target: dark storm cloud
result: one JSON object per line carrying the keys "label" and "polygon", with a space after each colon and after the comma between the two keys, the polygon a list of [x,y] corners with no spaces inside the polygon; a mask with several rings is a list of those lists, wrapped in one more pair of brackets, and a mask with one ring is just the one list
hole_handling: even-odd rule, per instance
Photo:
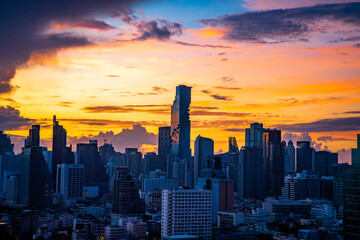
{"label": "dark storm cloud", "polygon": [[132,24],[133,22],[137,20],[137,18],[133,10],[129,8],[117,8],[116,10],[111,12],[110,15],[111,17],[118,18],[123,22],[128,24]]}
{"label": "dark storm cloud", "polygon": [[321,136],[317,138],[317,141],[327,142],[338,141],[355,141],[355,139],[341,138],[335,138],[331,136]]}
{"label": "dark storm cloud", "polygon": [[92,18],[81,18],[83,19],[78,19],[74,21],[70,22],[64,21],[66,22],[59,22],[53,23],[56,25],[55,26],[68,28],[66,27],[84,28],[98,30],[102,31],[114,29],[115,27],[101,20],[99,20]]}
{"label": "dark storm cloud", "polygon": [[207,94],[211,97],[216,100],[231,101],[234,99],[230,96],[227,96],[216,94],[208,90],[202,90],[203,93]]}
{"label": "dark storm cloud", "polygon": [[231,46],[218,45],[204,44],[200,44],[190,43],[179,41],[173,41],[177,44],[186,46],[199,47],[217,48],[231,48]]}
{"label": "dark storm cloud", "polygon": [[[68,33],[69,34],[44,34],[44,31],[49,27],[52,22],[58,22],[75,23],[94,14],[108,11],[116,7],[123,7],[138,1],[122,0],[61,0],[63,1],[53,0],[21,1],[20,0],[1,0],[0,16],[0,94],[10,92],[15,89],[10,82],[16,73],[16,69],[27,61],[33,52],[40,52],[49,51],[55,53],[58,49],[76,46],[81,46],[91,43],[86,38]],[[97,21],[98,28],[101,24]],[[102,24],[102,27],[106,26]]]}
{"label": "dark storm cloud", "polygon": [[182,34],[183,27],[181,24],[167,21],[163,19],[160,20],[142,21],[137,22],[135,26],[136,26],[138,33],[140,36],[132,40],[146,40],[150,39],[165,40],[169,40],[172,36],[177,35],[177,36]]}
{"label": "dark storm cloud", "polygon": [[10,106],[0,106],[0,130],[11,130],[18,129],[21,127],[25,126],[29,126],[34,121],[31,119],[22,117],[20,114],[19,110],[16,109]]}
{"label": "dark storm cloud", "polygon": [[276,128],[286,131],[295,132],[325,132],[348,131],[359,131],[360,129],[360,117],[350,117],[348,118],[341,118],[323,119],[316,121],[308,123],[288,124],[277,125]]}
{"label": "dark storm cloud", "polygon": [[360,111],[346,111],[348,112],[343,112],[346,114],[360,114]]}
{"label": "dark storm cloud", "polygon": [[201,23],[207,26],[228,28],[224,38],[231,40],[238,41],[262,43],[279,43],[283,42],[294,41],[314,31],[324,31],[323,26],[319,26],[323,20],[340,22],[344,24],[360,26],[360,3],[347,3],[343,4],[337,4],[319,5],[308,7],[262,11],[240,13],[227,15],[217,18],[199,20]]}
{"label": "dark storm cloud", "polygon": [[224,131],[231,132],[245,132],[245,129],[233,128],[226,128],[228,129],[224,129]]}
{"label": "dark storm cloud", "polygon": [[356,43],[358,44],[354,44],[353,47],[358,48],[360,48],[360,43]]}

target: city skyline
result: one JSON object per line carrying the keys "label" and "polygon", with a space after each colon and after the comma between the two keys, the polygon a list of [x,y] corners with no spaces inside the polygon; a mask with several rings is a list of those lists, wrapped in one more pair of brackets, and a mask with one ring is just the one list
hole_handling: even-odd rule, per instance
{"label": "city skyline", "polygon": [[[360,101],[359,62],[360,57],[359,38],[357,31],[359,27],[359,3],[346,3],[332,0],[310,1],[250,1],[172,1],[168,3],[163,1],[135,2],[131,5],[124,1],[108,1],[99,6],[94,3],[79,11],[82,1],[76,1],[73,17],[52,10],[27,31],[25,23],[5,14],[18,32],[9,32],[9,39],[21,39],[22,44],[16,41],[1,40],[0,52],[4,52],[1,57],[0,106],[0,129],[10,136],[18,153],[32,124],[40,124],[42,131],[42,145],[51,149],[52,129],[52,116],[56,115],[68,134],[68,144],[85,143],[96,138],[100,145],[106,140],[113,143],[116,149],[123,152],[125,147],[138,147],[143,153],[156,150],[158,127],[170,125],[170,110],[174,95],[175,86],[182,84],[192,85],[191,126],[191,148],[194,155],[194,139],[199,135],[212,138],[215,142],[215,153],[227,151],[228,137],[234,136],[241,146],[245,141],[245,129],[253,122],[263,123],[266,128],[282,130],[284,140],[312,140],[317,150],[328,149],[333,152],[339,152],[339,162],[350,162],[350,149],[356,146],[356,134],[360,129],[359,105]],[[275,21],[267,23],[267,30],[259,30],[242,27],[244,20],[259,27],[263,25],[265,16],[272,16]],[[15,12],[32,11],[32,6],[10,6]],[[39,48],[32,40],[44,37],[46,48]],[[281,24],[288,20],[294,24],[289,27]],[[42,4],[42,9],[48,10],[50,5]],[[7,29],[3,20],[0,29]],[[312,11],[322,11],[315,17]],[[51,37],[56,38],[58,42],[51,42]],[[281,12],[272,9],[286,9]],[[67,7],[65,3],[58,8]]]}

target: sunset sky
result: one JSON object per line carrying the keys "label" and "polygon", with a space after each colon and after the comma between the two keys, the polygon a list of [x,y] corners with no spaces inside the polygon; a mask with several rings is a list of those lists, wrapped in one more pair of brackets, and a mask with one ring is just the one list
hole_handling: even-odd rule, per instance
{"label": "sunset sky", "polygon": [[19,150],[31,124],[41,124],[42,145],[51,148],[52,128],[52,116],[55,115],[68,132],[68,144],[86,142],[90,139],[98,139],[101,146],[105,140],[114,144],[117,151],[124,151],[124,147],[139,147],[144,152],[156,150],[158,127],[170,125],[170,107],[174,99],[176,86],[180,84],[192,85],[191,122],[191,140],[200,135],[214,139],[216,152],[227,152],[228,136],[235,136],[240,146],[244,145],[244,129],[254,122],[264,123],[264,127],[282,129],[283,140],[312,140],[315,148],[339,152],[339,161],[350,162],[349,148],[356,147],[356,134],[360,132],[360,3],[338,0],[239,0],[205,1],[201,0],[141,1],[118,0],[28,1],[14,1],[6,0],[0,8],[0,75],[0,129],[9,134]]}

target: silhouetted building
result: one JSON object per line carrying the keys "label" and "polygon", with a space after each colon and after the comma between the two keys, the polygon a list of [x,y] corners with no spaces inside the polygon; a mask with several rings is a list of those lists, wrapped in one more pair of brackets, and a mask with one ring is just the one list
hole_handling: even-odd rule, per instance
{"label": "silhouetted building", "polygon": [[263,142],[263,130],[264,132],[263,124],[259,123],[252,123],[250,126],[250,128],[246,128],[245,131],[245,146],[253,148],[254,147],[258,148],[262,148]]}
{"label": "silhouetted building", "polygon": [[171,127],[159,127],[158,140],[158,163],[156,167],[157,169],[161,169],[162,171],[166,171],[167,169],[167,158],[170,152],[172,147],[171,134]]}
{"label": "silhouetted building", "polygon": [[1,131],[0,132],[0,155],[2,155],[8,152],[13,152],[14,144],[11,143],[10,137],[9,137]]}
{"label": "silhouetted building", "polygon": [[240,170],[239,161],[239,149],[235,137],[229,137],[229,142],[228,161],[228,179],[229,179],[233,180],[234,184],[234,192],[239,192],[240,177],[239,174]]}
{"label": "silhouetted building", "polygon": [[[285,167],[284,165],[285,174],[291,173],[295,172],[295,148],[292,141],[290,141],[292,140],[288,141],[288,145],[285,148],[285,157],[284,155]],[[286,145],[285,141],[284,144]]]}
{"label": "silhouetted building", "polygon": [[360,167],[360,134],[357,134],[357,148],[352,148],[351,151],[351,156],[352,166],[356,167]]}
{"label": "silhouetted building", "polygon": [[68,146],[70,147],[66,147],[66,163],[69,164],[74,164],[75,162],[75,154],[72,150],[72,145]]}
{"label": "silhouetted building", "polygon": [[284,179],[284,156],[285,146],[281,142],[281,131],[276,129],[272,130],[268,129],[269,130],[264,130],[263,135],[263,146],[264,170],[264,191],[265,197],[276,196],[281,196],[281,187],[283,187]]}
{"label": "silhouetted building", "polygon": [[310,142],[308,141],[299,141],[297,142],[296,155],[296,170],[297,172],[301,172],[305,170],[308,171],[312,171],[313,169],[314,149],[310,147]]}
{"label": "silhouetted building", "polygon": [[101,158],[104,165],[105,167],[109,161],[114,158],[115,158],[116,154],[116,153],[112,144],[108,143],[105,141],[104,145],[100,146],[99,149],[99,153]]}
{"label": "silhouetted building", "polygon": [[180,85],[176,87],[176,94],[175,99],[171,108],[171,131],[172,147],[171,152],[177,157],[184,159],[190,160],[191,156],[190,141],[190,128],[191,126],[189,109],[191,101],[191,87],[189,87],[184,85]]}
{"label": "silhouetted building", "polygon": [[148,176],[149,172],[154,171],[157,169],[158,157],[155,152],[149,152],[144,155],[142,166],[143,168],[142,173]]}
{"label": "silhouetted building", "polygon": [[[57,165],[66,162],[66,147],[67,133],[63,126],[59,125],[59,123],[56,119],[56,117],[54,114],[53,119],[53,135],[52,150],[51,173],[53,181],[53,183],[56,184]],[[55,189],[55,185],[54,185],[54,189]]]}
{"label": "silhouetted building", "polygon": [[36,146],[36,147],[40,146],[40,125],[32,125],[32,127],[33,128],[29,129],[29,135],[25,140],[25,147],[27,147]]}
{"label": "silhouetted building", "polygon": [[357,149],[352,149],[351,156],[351,165],[350,169],[344,171],[344,186],[343,184],[344,192],[344,200],[343,204],[344,208],[343,212],[344,220],[344,240],[356,239],[360,239],[360,133],[357,136]]}
{"label": "silhouetted building", "polygon": [[142,170],[142,165],[141,167],[142,159],[142,153],[137,150],[139,149],[135,148],[126,148],[125,151],[127,165],[132,174],[134,174],[134,176],[138,176],[141,174]]}
{"label": "silhouetted building", "polygon": [[338,153],[333,153],[326,151],[315,151],[314,158],[314,171],[318,172],[320,176],[334,176],[333,167],[333,165],[338,163]]}
{"label": "silhouetted building", "polygon": [[260,200],[264,200],[264,173],[263,148],[253,147],[249,147],[243,146],[240,151],[240,159],[239,176],[240,180],[239,187],[239,197],[242,199],[248,199],[248,198]]}
{"label": "silhouetted building", "polygon": [[22,173],[21,194],[21,198],[20,203],[33,207],[37,208],[41,208],[49,206],[52,204],[52,199],[53,185],[51,175],[48,167],[43,153],[47,149],[40,147],[27,147],[22,149]]}
{"label": "silhouetted building", "polygon": [[245,129],[245,146],[241,148],[240,152],[239,161],[239,173],[238,171],[239,179],[239,198],[244,199],[251,198],[260,200],[264,200],[264,178],[263,143],[263,133],[264,131],[263,124],[257,123],[252,123],[249,128]]}
{"label": "silhouetted building", "polygon": [[87,186],[95,185],[99,185],[99,183],[106,184],[106,186],[108,181],[105,168],[101,160],[100,155],[98,151],[97,142],[96,140],[90,140],[88,144],[82,143],[77,144],[76,149],[76,164],[80,164],[84,165],[84,185]]}
{"label": "silhouetted building", "polygon": [[128,168],[124,167],[116,169],[116,170],[112,187],[112,207],[111,212],[117,214],[121,214],[125,215],[132,214],[144,214],[145,210],[145,203],[143,199],[140,199],[139,190],[135,183],[132,175]]}
{"label": "silhouetted building", "polygon": [[320,199],[320,182],[319,178],[317,174],[309,173],[305,171],[299,173],[294,173],[288,174],[285,178],[284,186],[282,189],[282,198],[294,200],[305,199],[309,198],[312,199]]}
{"label": "silhouetted building", "polygon": [[197,181],[198,177],[200,177],[201,170],[207,168],[209,164],[208,165],[209,160],[213,158],[214,152],[214,142],[212,139],[208,138],[202,137],[199,135],[196,139],[194,143],[194,178],[195,182]]}
{"label": "silhouetted building", "polygon": [[84,167],[83,165],[79,165],[69,164],[64,163],[58,165],[57,172],[58,179],[57,184],[57,192],[62,194],[63,199],[64,201],[69,200],[78,200],[83,198],[84,173]]}

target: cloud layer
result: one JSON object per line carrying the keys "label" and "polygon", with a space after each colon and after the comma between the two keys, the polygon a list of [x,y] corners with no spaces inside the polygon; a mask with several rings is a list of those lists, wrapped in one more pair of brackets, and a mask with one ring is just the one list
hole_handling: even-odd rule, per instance
{"label": "cloud layer", "polygon": [[217,18],[204,19],[199,22],[206,26],[223,28],[227,29],[224,37],[229,40],[238,41],[260,43],[276,43],[300,40],[305,40],[310,33],[320,31],[327,31],[325,22],[331,22],[333,24],[340,23],[344,25],[352,25],[358,27],[360,26],[360,3],[349,3],[345,4],[339,4],[319,5],[315,6],[289,9],[282,9],[240,13],[227,15]]}
{"label": "cloud layer", "polygon": [[104,0],[100,1],[94,0],[65,0],[61,1],[53,0],[24,1],[16,0],[5,0],[1,1],[0,16],[0,34],[7,37],[0,37],[0,94],[10,92],[15,89],[11,84],[11,79],[16,75],[16,69],[27,61],[33,52],[51,51],[53,53],[59,49],[77,46],[82,46],[90,43],[90,41],[84,37],[69,33],[53,34],[44,32],[52,22],[66,23],[75,26],[83,26],[101,29],[112,27],[104,22],[93,19],[86,18],[95,13],[102,13],[111,9],[117,6],[127,6],[139,1],[121,0]]}

